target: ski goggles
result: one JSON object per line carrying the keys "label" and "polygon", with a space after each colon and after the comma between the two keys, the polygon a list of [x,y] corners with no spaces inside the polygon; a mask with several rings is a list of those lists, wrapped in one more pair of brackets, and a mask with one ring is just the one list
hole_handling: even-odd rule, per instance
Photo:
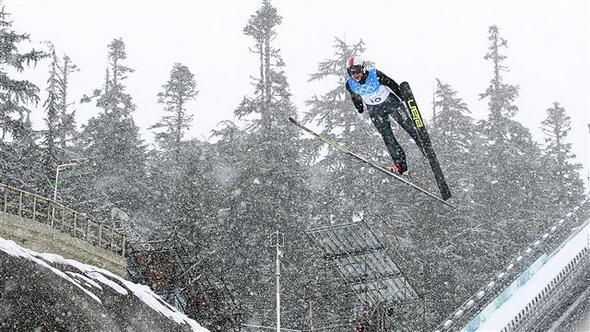
{"label": "ski goggles", "polygon": [[364,72],[363,71],[363,67],[360,65],[355,65],[348,68],[348,74],[352,76],[352,75],[356,74]]}

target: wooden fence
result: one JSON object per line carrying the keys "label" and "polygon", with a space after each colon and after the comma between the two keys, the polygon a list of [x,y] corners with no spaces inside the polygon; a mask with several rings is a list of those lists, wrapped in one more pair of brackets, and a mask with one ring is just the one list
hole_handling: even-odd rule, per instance
{"label": "wooden fence", "polygon": [[106,249],[120,255],[125,256],[126,234],[104,223],[99,221],[88,215],[68,208],[47,198],[15,188],[0,183],[0,193],[2,200],[0,207],[2,211],[48,225],[52,228],[80,239],[97,247]]}

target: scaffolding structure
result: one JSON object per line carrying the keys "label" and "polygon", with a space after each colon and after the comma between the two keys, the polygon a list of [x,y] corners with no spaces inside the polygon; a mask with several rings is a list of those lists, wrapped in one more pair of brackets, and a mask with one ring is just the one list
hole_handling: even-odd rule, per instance
{"label": "scaffolding structure", "polygon": [[[142,243],[129,243],[128,270],[131,281],[148,285],[165,301],[190,317],[199,321],[203,324],[209,323],[222,324],[225,331],[238,330],[240,311],[236,302],[223,279],[215,277],[212,273],[215,269],[210,261],[187,251],[184,247],[171,245],[174,241],[166,240],[161,240]],[[214,316],[223,316],[224,318]]]}
{"label": "scaffolding structure", "polygon": [[365,222],[356,222],[347,224],[313,229],[306,232],[322,251],[324,260],[333,264],[340,276],[345,280],[345,284],[356,296],[364,308],[372,312],[373,322],[378,321],[378,325],[383,329],[389,326],[386,320],[403,327],[403,322],[398,321],[402,311],[406,311],[407,308],[422,302],[422,297],[410,283],[390,252]]}

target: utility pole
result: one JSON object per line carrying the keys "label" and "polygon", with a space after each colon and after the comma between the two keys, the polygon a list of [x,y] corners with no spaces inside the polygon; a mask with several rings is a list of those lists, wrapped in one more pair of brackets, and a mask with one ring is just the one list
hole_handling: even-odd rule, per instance
{"label": "utility pole", "polygon": [[279,332],[281,331],[280,308],[280,258],[282,255],[282,250],[280,249],[284,247],[284,234],[277,231],[270,235],[270,247],[276,247],[276,274],[275,272],[276,278],[276,331]]}

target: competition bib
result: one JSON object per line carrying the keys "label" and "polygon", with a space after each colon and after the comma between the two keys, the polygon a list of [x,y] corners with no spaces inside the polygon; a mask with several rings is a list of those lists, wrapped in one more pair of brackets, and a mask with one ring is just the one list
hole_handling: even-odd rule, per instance
{"label": "competition bib", "polygon": [[368,74],[364,84],[361,84],[355,81],[351,78],[348,79],[349,87],[350,85],[351,90],[361,96],[364,102],[369,105],[376,105],[382,103],[388,97],[390,93],[389,89],[381,84],[378,79],[376,73],[376,69],[373,68],[368,71]]}

